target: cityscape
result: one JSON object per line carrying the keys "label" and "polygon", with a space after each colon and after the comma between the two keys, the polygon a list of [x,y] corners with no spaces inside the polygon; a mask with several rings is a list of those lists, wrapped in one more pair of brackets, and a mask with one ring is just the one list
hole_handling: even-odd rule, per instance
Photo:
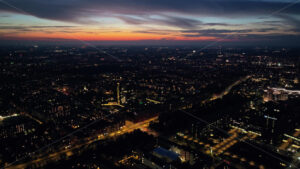
{"label": "cityscape", "polygon": [[300,169],[300,22],[300,1],[264,0],[227,1],[219,0],[190,0],[183,2],[178,0],[162,2],[155,0],[153,2],[130,0],[126,3],[120,0],[109,2],[92,0],[88,2],[66,0],[47,2],[11,0],[0,0],[0,169],[7,169],[78,169],[83,168],[92,169]]}

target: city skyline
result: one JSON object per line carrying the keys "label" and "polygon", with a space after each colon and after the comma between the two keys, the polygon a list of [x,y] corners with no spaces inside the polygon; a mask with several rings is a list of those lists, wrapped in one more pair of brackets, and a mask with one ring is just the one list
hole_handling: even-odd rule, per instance
{"label": "city skyline", "polygon": [[103,0],[0,0],[0,169],[83,169],[262,169],[300,169],[300,4],[300,0]]}

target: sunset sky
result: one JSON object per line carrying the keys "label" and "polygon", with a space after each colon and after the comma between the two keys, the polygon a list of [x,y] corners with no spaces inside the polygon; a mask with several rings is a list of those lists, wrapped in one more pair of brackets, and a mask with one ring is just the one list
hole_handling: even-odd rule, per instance
{"label": "sunset sky", "polygon": [[265,41],[285,43],[295,43],[300,42],[300,4],[297,0],[201,0],[0,0],[0,40],[53,40],[76,39],[91,41],[136,41],[140,40],[183,41],[215,41],[219,40],[226,41],[249,42]]}

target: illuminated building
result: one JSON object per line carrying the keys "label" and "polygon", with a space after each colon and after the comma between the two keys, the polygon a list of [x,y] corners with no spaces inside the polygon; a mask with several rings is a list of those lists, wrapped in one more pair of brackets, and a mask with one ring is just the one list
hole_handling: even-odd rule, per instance
{"label": "illuminated building", "polygon": [[109,102],[105,104],[102,104],[102,106],[118,106],[123,107],[125,106],[121,105],[120,98],[120,86],[119,88],[120,84],[121,83],[117,83],[117,102]]}

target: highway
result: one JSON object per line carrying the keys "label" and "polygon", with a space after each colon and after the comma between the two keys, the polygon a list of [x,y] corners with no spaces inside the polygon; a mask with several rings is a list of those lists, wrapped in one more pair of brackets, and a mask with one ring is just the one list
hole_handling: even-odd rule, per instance
{"label": "highway", "polygon": [[95,142],[115,137],[128,133],[133,132],[134,130],[147,128],[151,122],[158,120],[158,115],[154,117],[141,122],[136,123],[132,123],[126,126],[126,125],[122,127],[118,130],[108,134],[104,135],[103,134],[91,137],[85,138],[85,142],[80,144],[75,145],[67,149],[63,148],[59,149],[57,152],[51,153],[42,154],[38,157],[37,158],[27,162],[19,164],[8,166],[4,168],[11,169],[19,169],[29,167],[36,164],[44,164],[51,160],[59,160],[64,154],[68,157],[74,155],[73,151],[90,144]]}

